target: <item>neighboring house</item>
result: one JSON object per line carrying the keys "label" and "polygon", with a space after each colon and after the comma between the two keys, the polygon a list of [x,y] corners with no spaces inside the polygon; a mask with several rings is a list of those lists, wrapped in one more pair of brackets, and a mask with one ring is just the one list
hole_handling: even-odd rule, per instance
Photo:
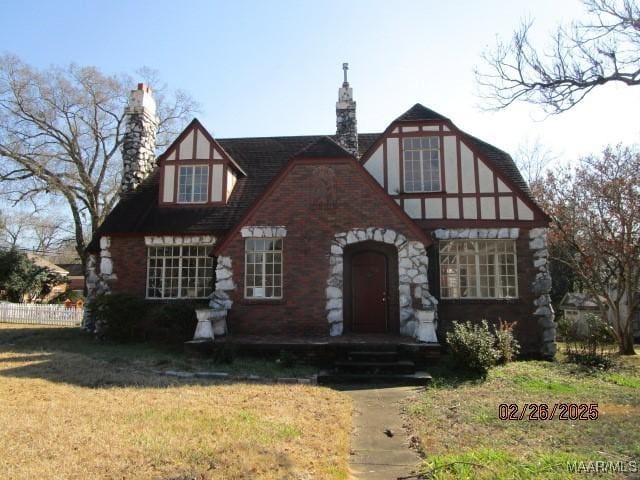
{"label": "neighboring house", "polygon": [[70,272],[61,266],[54,263],[41,256],[29,252],[25,253],[31,262],[38,267],[44,268],[56,274],[60,277],[61,281],[59,284],[53,286],[50,291],[46,296],[37,299],[38,302],[46,303],[67,291],[68,287],[67,279]]}
{"label": "neighboring house", "polygon": [[[563,298],[559,305],[559,309],[562,310],[564,318],[576,324],[578,333],[583,334],[588,333],[588,327],[586,318],[586,314],[591,313],[601,317],[599,308],[595,298],[591,294],[576,292],[568,292]],[[640,311],[636,311],[632,321],[632,330],[634,338],[640,339]],[[613,322],[611,312],[608,313],[609,322]],[[605,304],[605,297],[600,297],[601,302]]]}
{"label": "neighboring house", "polygon": [[131,94],[123,149],[124,167],[121,200],[96,233],[90,247],[89,298],[107,290],[129,292],[158,302],[178,298],[210,298],[214,317],[226,316],[234,334],[329,335],[389,333],[411,336],[423,341],[437,341],[432,331],[436,319],[440,339],[453,320],[517,321],[516,332],[525,353],[550,357],[555,351],[555,326],[549,296],[551,280],[547,270],[546,229],[549,219],[535,203],[510,155],[460,130],[451,120],[417,103],[380,133],[357,134],[354,100],[346,79],[339,91],[336,135],[215,139],[199,121],[194,119],[161,156],[154,158],[156,119],[151,89],[141,84]]}
{"label": "neighboring house", "polygon": [[[565,319],[576,325],[576,332],[583,335],[588,333],[588,325],[586,315],[589,314],[600,316],[599,306],[594,297],[586,293],[574,292],[568,292],[563,298],[558,307],[562,312]],[[601,301],[606,300],[601,297]]]}
{"label": "neighboring house", "polygon": [[81,263],[62,263],[58,266],[68,271],[67,279],[69,283],[69,289],[75,292],[82,294],[84,290],[85,282],[85,277]]}

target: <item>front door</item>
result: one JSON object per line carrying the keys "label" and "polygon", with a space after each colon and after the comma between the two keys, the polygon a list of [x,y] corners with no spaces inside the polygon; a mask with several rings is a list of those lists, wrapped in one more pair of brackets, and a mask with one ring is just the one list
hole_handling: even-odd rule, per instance
{"label": "front door", "polygon": [[387,300],[388,292],[387,257],[382,253],[374,251],[364,251],[353,255],[351,263],[352,317],[352,331],[356,333],[384,333],[388,331],[388,315]]}

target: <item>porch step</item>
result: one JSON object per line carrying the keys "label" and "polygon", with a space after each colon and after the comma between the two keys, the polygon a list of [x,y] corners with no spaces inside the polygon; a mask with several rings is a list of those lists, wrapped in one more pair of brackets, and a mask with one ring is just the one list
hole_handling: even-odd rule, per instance
{"label": "porch step", "polygon": [[424,386],[432,383],[432,377],[426,372],[421,371],[409,374],[364,374],[344,373],[333,371],[321,371],[318,375],[317,382],[324,385],[331,384],[353,385],[360,384],[400,385],[413,386]]}
{"label": "porch step", "polygon": [[352,351],[348,352],[347,356],[348,360],[356,361],[383,362],[396,362],[399,358],[397,350],[385,351],[368,351],[365,350],[361,351]]}
{"label": "porch step", "polygon": [[394,374],[410,374],[416,371],[415,362],[408,360],[384,361],[361,361],[348,360],[344,361],[334,361],[334,368],[339,372],[350,374],[371,374],[375,375]]}

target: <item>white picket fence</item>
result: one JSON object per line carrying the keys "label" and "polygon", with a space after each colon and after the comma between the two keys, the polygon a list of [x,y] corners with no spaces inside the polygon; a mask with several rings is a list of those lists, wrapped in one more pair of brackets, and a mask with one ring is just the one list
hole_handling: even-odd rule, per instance
{"label": "white picket fence", "polygon": [[84,313],[84,308],[67,308],[63,305],[24,304],[8,303],[0,303],[0,323],[30,324],[64,326],[80,326]]}

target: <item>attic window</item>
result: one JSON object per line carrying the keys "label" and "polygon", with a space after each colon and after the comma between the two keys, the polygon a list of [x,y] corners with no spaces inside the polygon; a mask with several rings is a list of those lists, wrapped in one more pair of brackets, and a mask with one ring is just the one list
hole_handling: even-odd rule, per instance
{"label": "attic window", "polygon": [[179,170],[178,187],[178,203],[206,203],[208,191],[208,177],[209,167],[206,165],[192,165],[190,166],[180,166]]}
{"label": "attic window", "polygon": [[441,190],[440,171],[440,156],[439,137],[435,136],[429,136],[425,137],[411,137],[403,139],[404,181],[404,188],[405,192],[432,192]]}

